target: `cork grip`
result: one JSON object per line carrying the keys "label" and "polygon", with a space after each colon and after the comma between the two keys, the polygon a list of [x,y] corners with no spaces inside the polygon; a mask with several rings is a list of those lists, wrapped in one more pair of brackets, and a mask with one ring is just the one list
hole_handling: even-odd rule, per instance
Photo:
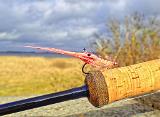
{"label": "cork grip", "polygon": [[89,101],[95,106],[100,107],[106,104],[125,98],[136,96],[155,91],[160,90],[160,59],[156,59],[156,60],[149,61],[137,64],[124,67],[117,68],[111,69],[106,69],[101,72],[99,71],[93,71],[88,74],[85,81],[88,86],[89,90]]}

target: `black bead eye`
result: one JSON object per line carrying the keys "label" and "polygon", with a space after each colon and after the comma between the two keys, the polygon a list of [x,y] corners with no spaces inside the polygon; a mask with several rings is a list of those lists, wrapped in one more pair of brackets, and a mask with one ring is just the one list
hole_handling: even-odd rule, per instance
{"label": "black bead eye", "polygon": [[89,54],[88,52],[87,56],[91,56],[90,52]]}

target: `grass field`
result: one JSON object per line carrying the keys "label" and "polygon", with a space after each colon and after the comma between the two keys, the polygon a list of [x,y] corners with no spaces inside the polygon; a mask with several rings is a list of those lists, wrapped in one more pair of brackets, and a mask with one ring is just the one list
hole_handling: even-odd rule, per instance
{"label": "grass field", "polygon": [[84,77],[81,71],[81,67],[83,63],[80,60],[71,58],[54,58],[34,57],[26,57],[6,56],[1,56],[0,59],[0,96],[19,96],[30,95],[43,94],[47,93],[60,91],[68,89],[74,87],[83,85]]}

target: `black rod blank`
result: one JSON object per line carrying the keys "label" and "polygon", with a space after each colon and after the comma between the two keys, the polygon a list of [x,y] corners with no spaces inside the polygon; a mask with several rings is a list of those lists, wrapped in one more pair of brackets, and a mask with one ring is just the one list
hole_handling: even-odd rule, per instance
{"label": "black rod blank", "polygon": [[36,97],[26,99],[18,101],[8,103],[4,104],[1,104],[0,107],[0,116],[13,113],[17,112],[31,109],[43,106],[52,104],[65,101],[79,98],[83,97],[87,97],[88,95],[88,89],[86,85],[83,86],[75,88],[60,92],[44,95]]}

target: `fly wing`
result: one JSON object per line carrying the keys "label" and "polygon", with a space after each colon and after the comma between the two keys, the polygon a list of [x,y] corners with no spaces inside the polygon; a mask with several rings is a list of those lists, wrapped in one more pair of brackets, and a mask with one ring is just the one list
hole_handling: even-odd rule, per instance
{"label": "fly wing", "polygon": [[113,61],[114,59],[110,56],[106,55],[104,56],[98,55],[99,58],[109,61]]}
{"label": "fly wing", "polygon": [[[104,64],[104,67],[108,68],[107,67],[109,68],[113,68],[118,67],[118,63],[113,59],[113,57],[107,55],[102,58],[101,56],[101,58]],[[104,59],[103,60],[103,58],[104,58]]]}
{"label": "fly wing", "polygon": [[106,55],[104,59],[109,61],[113,61],[112,57],[107,55]]}
{"label": "fly wing", "polygon": [[113,67],[114,68],[119,66],[115,59],[111,58],[113,57],[107,56],[106,55],[105,60],[106,60],[111,62]]}

